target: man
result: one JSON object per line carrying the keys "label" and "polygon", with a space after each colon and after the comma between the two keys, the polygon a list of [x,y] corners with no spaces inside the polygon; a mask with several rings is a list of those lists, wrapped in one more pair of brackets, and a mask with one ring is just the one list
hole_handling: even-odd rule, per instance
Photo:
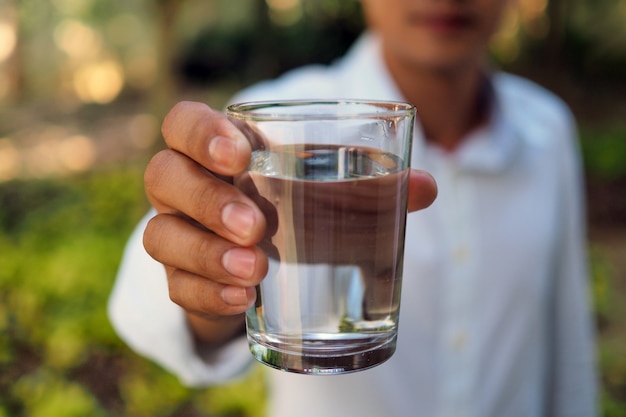
{"label": "man", "polygon": [[[410,210],[425,209],[440,191],[431,208],[408,215],[400,328],[397,351],[388,362],[370,370],[344,376],[314,377],[267,371],[270,384],[270,416],[508,416],[595,416],[595,377],[592,327],[587,303],[581,175],[572,116],[560,100],[527,80],[491,71],[486,58],[488,43],[507,4],[507,0],[362,0],[369,29],[343,59],[329,67],[307,67],[244,91],[234,101],[263,99],[364,98],[408,101],[418,107],[419,129],[415,136],[411,166],[429,171],[437,180],[437,187],[424,171],[412,171]],[[134,348],[179,375],[184,382],[194,385],[221,383],[239,374],[251,362],[243,332],[243,312],[256,300],[254,287],[267,272],[267,259],[255,245],[263,235],[265,221],[259,209],[222,178],[243,172],[250,158],[250,148],[245,138],[222,114],[198,103],[181,103],[173,108],[162,125],[168,149],[156,155],[146,170],[146,190],[156,212],[149,215],[131,240],[110,303],[110,316],[120,335]],[[155,261],[141,247],[141,233],[146,249]]]}

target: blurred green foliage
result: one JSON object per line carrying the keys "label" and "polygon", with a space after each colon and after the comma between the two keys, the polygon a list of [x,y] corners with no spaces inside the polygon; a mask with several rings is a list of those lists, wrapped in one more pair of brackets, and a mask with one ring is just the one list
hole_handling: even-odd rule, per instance
{"label": "blurred green foliage", "polygon": [[86,416],[261,416],[263,411],[264,386],[261,376],[255,375],[237,385],[211,390],[195,390],[184,387],[171,375],[132,353],[115,335],[106,317],[106,304],[125,242],[134,225],[147,209],[142,182],[142,172],[138,167],[98,171],[76,178],[18,181],[0,184],[0,414],[13,417]]}
{"label": "blurred green foliage", "polygon": [[593,128],[583,128],[581,132],[581,148],[585,164],[586,170],[592,178],[607,181],[617,180],[626,178],[626,124],[611,125]]}
{"label": "blurred green foliage", "polygon": [[364,25],[359,2],[352,0],[341,2],[322,0],[303,0],[301,17],[291,24],[277,24],[270,19],[271,11],[261,6],[257,6],[260,12],[256,14],[255,18],[238,25],[208,25],[201,27],[179,52],[176,58],[178,76],[182,81],[198,86],[219,84],[234,78],[242,86],[261,80],[275,77],[288,70],[308,64],[327,64],[343,54],[363,30]]}

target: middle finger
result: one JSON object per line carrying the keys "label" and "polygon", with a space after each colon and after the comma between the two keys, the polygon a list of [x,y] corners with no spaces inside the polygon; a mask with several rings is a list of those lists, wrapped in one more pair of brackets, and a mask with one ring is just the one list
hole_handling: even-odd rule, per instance
{"label": "middle finger", "polygon": [[146,191],[153,206],[160,212],[183,213],[222,237],[243,246],[255,245],[262,237],[265,231],[266,223],[263,214],[248,197],[232,185],[221,180],[186,156],[172,150],[165,150],[158,153],[149,164],[145,174]]}

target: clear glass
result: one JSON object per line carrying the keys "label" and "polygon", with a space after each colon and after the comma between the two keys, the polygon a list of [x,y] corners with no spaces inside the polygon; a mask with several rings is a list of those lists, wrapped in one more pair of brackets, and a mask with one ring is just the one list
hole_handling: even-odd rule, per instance
{"label": "clear glass", "polygon": [[258,244],[269,257],[269,272],[257,289],[257,303],[247,312],[246,323],[251,352],[259,361],[277,369],[304,374],[341,374],[370,368],[387,360],[395,351],[401,290],[410,154],[416,108],[408,104],[392,102],[336,101],[313,102],[289,101],[238,104],[228,107],[227,114],[248,137],[253,148],[252,160],[246,173],[234,179],[235,185],[252,198],[265,214],[268,226],[265,238]]}

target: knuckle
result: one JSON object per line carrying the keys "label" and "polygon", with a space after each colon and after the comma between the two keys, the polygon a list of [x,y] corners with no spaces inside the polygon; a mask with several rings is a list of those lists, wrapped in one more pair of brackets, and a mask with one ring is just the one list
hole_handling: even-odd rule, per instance
{"label": "knuckle", "polygon": [[220,266],[216,256],[216,250],[211,238],[200,238],[193,243],[191,249],[196,266],[196,270],[205,276],[213,276],[219,273]]}
{"label": "knuckle", "polygon": [[188,291],[184,291],[184,286],[180,285],[183,280],[179,276],[179,272],[180,271],[176,270],[168,274],[168,287],[169,297],[171,301],[180,306],[186,309],[189,302],[188,298],[186,295]]}
{"label": "knuckle", "polygon": [[197,308],[201,311],[206,314],[216,314],[220,312],[218,305],[217,299],[219,298],[215,293],[216,289],[209,285],[204,285],[197,290],[195,295]]}
{"label": "knuckle", "polygon": [[171,147],[178,148],[186,146],[191,137],[196,137],[196,129],[201,128],[205,129],[211,124],[207,124],[207,118],[214,112],[208,105],[199,102],[185,101],[181,101],[173,106],[171,110],[166,115],[161,126],[161,133],[166,143]]}
{"label": "knuckle", "polygon": [[213,226],[218,225],[220,221],[221,211],[222,201],[226,200],[231,198],[230,194],[219,182],[219,180],[213,178],[209,180],[207,177],[207,181],[203,181],[202,186],[197,187],[192,190],[189,197],[188,203],[192,212],[197,214],[199,220],[206,224]]}
{"label": "knuckle", "polygon": [[147,191],[150,195],[154,190],[158,190],[170,167],[173,163],[175,158],[175,152],[171,150],[163,150],[154,155],[148,164],[144,173],[144,184]]}
{"label": "knuckle", "polygon": [[161,126],[161,132],[166,142],[170,139],[175,131],[175,127],[179,118],[186,113],[192,104],[191,102],[186,101],[182,101],[175,104],[166,115]]}
{"label": "knuckle", "polygon": [[160,260],[160,250],[163,244],[163,239],[164,237],[162,223],[163,220],[162,215],[157,215],[150,219],[145,227],[143,235],[143,245],[147,253],[156,260]]}
{"label": "knuckle", "polygon": [[190,276],[189,273],[181,270],[174,270],[168,276],[168,288],[170,300],[176,304],[189,311],[201,313],[209,317],[217,317],[223,314],[226,308],[223,302],[221,302],[218,293],[220,287],[202,277],[194,276]]}
{"label": "knuckle", "polygon": [[178,114],[180,113],[182,107],[184,107],[184,103],[180,102],[173,106],[164,118],[161,127],[161,133],[167,143],[167,141],[171,134],[172,130],[172,125],[174,124]]}

